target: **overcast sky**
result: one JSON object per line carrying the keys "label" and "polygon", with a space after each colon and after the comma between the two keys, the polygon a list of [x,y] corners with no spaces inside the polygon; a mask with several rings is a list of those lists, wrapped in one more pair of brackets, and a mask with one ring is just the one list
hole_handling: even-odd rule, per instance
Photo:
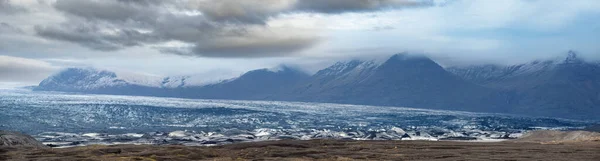
{"label": "overcast sky", "polygon": [[589,59],[600,59],[600,1],[596,0],[359,0],[149,0],[0,0],[0,82],[15,82],[36,83],[54,72],[66,67],[93,67],[103,69],[118,70],[164,76],[169,75],[189,75],[194,74],[218,77],[225,75],[236,75],[248,70],[273,67],[282,64],[298,67],[311,73],[336,61],[354,58],[379,58],[402,52],[423,53],[444,64],[502,63],[507,64],[560,56],[572,49]]}

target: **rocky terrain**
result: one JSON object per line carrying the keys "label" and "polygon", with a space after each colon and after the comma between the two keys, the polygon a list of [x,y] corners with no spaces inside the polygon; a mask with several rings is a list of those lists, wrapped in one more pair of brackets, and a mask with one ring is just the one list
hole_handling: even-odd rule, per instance
{"label": "rocky terrain", "polygon": [[315,140],[305,141],[283,140],[265,142],[245,143],[211,147],[192,147],[175,145],[163,146],[139,145],[91,146],[73,148],[53,149],[0,148],[0,160],[145,160],[149,161],[154,160],[466,160],[586,160],[600,160],[600,143],[541,144],[537,143],[506,142],[490,143],[431,141],[361,141],[339,140]]}
{"label": "rocky terrain", "polygon": [[547,144],[551,144],[574,143],[588,143],[593,142],[600,143],[600,133],[596,132],[584,131],[572,131],[568,132],[558,131],[531,131],[521,136],[521,138],[511,141],[518,142],[529,142]]}
{"label": "rocky terrain", "polygon": [[38,147],[46,147],[42,143],[38,141],[34,138],[28,135],[23,134],[21,133],[8,131],[4,131],[0,130],[0,146],[13,146],[11,147],[17,146]]}
{"label": "rocky terrain", "polygon": [[[600,160],[600,140],[594,138],[598,133],[575,131],[571,132],[549,131],[537,131],[525,135],[520,139],[504,142],[466,142],[444,141],[366,141],[344,140],[284,140],[234,144],[219,146],[202,147],[175,145],[113,145],[109,146],[101,145],[95,145],[80,147],[54,149],[17,146],[0,146],[0,160],[146,160],[150,161],[155,160],[466,160],[593,160]],[[546,141],[562,141],[554,144],[546,144]]]}

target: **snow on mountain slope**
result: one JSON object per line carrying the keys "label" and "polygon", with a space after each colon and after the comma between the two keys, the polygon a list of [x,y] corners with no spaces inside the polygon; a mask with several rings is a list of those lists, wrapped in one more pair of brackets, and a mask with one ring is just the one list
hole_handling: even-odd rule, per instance
{"label": "snow on mountain slope", "polygon": [[160,81],[155,87],[168,88],[192,87],[204,86],[226,82],[237,78],[237,76],[232,74],[219,76],[209,75],[202,74],[202,75],[198,74],[198,75],[176,76],[172,76],[161,78]]}
{"label": "snow on mountain slope", "polygon": [[464,68],[450,68],[449,71],[464,79],[483,86],[508,92],[508,96],[507,102],[511,102],[514,104],[513,113],[526,113],[530,115],[546,116],[551,117],[566,117],[582,119],[593,118],[600,114],[600,109],[596,108],[600,106],[600,65],[580,58],[573,52],[569,52],[565,58],[543,61],[536,61],[525,64],[509,66],[499,66],[495,65],[475,66]]}
{"label": "snow on mountain slope", "polygon": [[129,83],[130,84],[153,87],[160,87],[162,83],[161,81],[162,77],[155,75],[137,73],[124,71],[115,71],[116,76],[118,76],[114,79],[122,80]]}
{"label": "snow on mountain slope", "polygon": [[121,87],[133,85],[158,88],[174,88],[194,86],[201,86],[220,82],[226,78],[224,77],[203,77],[200,75],[163,77],[155,75],[144,74],[122,71],[115,72],[91,68],[68,68],[60,72],[47,78],[40,83],[38,89],[54,90],[63,89],[60,91],[69,91],[92,90],[111,87]]}
{"label": "snow on mountain slope", "polygon": [[337,76],[351,73],[355,73],[363,71],[369,69],[373,69],[380,65],[374,62],[375,61],[371,61],[351,60],[353,61],[343,62],[338,62],[335,64],[329,67],[318,72],[316,75],[327,76],[332,76],[337,75]]}
{"label": "snow on mountain slope", "polygon": [[575,52],[569,51],[567,57],[557,58],[549,60],[537,60],[529,63],[523,64],[503,66],[504,65],[491,65],[493,64],[484,65],[461,67],[453,67],[447,68],[448,71],[457,75],[467,80],[480,83],[487,83],[491,81],[500,81],[516,77],[530,75],[535,75],[541,72],[554,70],[558,67],[568,65],[588,63],[583,60],[584,59],[579,58]]}
{"label": "snow on mountain slope", "polygon": [[[424,108],[483,111],[489,109],[499,111],[503,109],[494,109],[495,106],[503,105],[503,103],[496,103],[503,97],[497,97],[496,90],[491,90],[463,80],[445,70],[438,64],[426,56],[402,53],[391,56],[381,64],[374,61],[363,61],[357,60],[337,63],[318,72],[305,82],[295,88],[294,93],[298,100],[356,104],[373,104],[391,106],[400,106]],[[485,109],[480,107],[491,107]]]}
{"label": "snow on mountain slope", "polygon": [[505,78],[534,73],[539,71],[548,70],[554,68],[556,64],[554,61],[535,61],[530,63],[525,64],[513,65],[509,66],[493,65],[492,64],[476,66],[460,67],[453,67],[447,68],[448,71],[464,78],[470,81],[481,82],[492,80],[497,80]]}
{"label": "snow on mountain slope", "polygon": [[122,72],[117,71],[116,74],[118,79],[121,79],[132,84],[151,87],[166,88],[177,88],[184,87],[201,86],[218,83],[236,77],[236,75],[230,74],[220,75],[222,76],[207,74],[181,75],[175,76],[166,76],[166,77],[155,75],[144,74],[128,72]]}
{"label": "snow on mountain slope", "polygon": [[54,90],[52,89],[63,89],[67,91],[87,90],[91,89],[95,89],[113,86],[121,86],[129,84],[125,81],[117,78],[116,74],[112,72],[100,70],[96,70],[91,68],[68,68],[54,75],[47,78],[40,83],[38,88]]}

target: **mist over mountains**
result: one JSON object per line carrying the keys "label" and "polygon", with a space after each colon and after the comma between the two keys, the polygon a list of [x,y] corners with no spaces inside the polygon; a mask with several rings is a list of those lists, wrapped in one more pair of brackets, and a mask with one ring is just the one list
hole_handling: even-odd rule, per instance
{"label": "mist over mountains", "polygon": [[570,51],[567,57],[557,60],[534,61],[530,63],[506,66],[496,65],[485,65],[444,68],[428,57],[408,54],[397,54],[382,62],[355,60],[344,62],[339,62],[312,75],[307,74],[293,68],[283,66],[276,70],[264,69],[250,71],[236,78],[210,84],[192,83],[190,77],[166,77],[161,81],[124,78],[110,71],[91,69],[69,68],[44,80],[33,90],[42,91],[60,91],[96,94],[134,95],[210,99],[271,100],[339,103],[410,107],[419,108],[504,113],[578,119],[596,119],[600,111],[600,64],[579,59],[576,53]]}
{"label": "mist over mountains", "polygon": [[576,53],[571,51],[566,58],[557,60],[536,61],[526,64],[507,66],[496,66],[492,65],[474,66],[463,68],[450,68],[449,71],[469,81],[485,87],[502,90],[508,92],[512,107],[511,113],[524,113],[550,117],[593,118],[600,110],[600,65],[596,63],[586,61],[577,57]]}

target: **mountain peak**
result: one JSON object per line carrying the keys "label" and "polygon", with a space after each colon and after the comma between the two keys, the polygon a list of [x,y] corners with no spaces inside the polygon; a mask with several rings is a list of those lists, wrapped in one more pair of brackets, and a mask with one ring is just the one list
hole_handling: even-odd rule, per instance
{"label": "mountain peak", "polygon": [[303,72],[297,69],[298,68],[291,67],[287,65],[283,64],[282,64],[280,65],[279,65],[275,67],[266,69],[262,69],[262,70],[266,70],[272,72],[277,73],[284,72],[282,73],[289,72]]}
{"label": "mountain peak", "polygon": [[409,54],[405,53],[399,53],[401,54],[396,54],[392,56],[380,66],[383,67],[404,68],[437,68],[442,69],[442,67],[438,64],[428,57],[424,55]]}
{"label": "mountain peak", "polygon": [[434,62],[430,58],[424,55],[420,54],[398,53],[400,54],[395,54],[390,57],[386,62],[386,63],[390,62],[407,61],[429,61]]}
{"label": "mountain peak", "polygon": [[86,68],[76,68],[70,67],[72,68],[67,68],[61,71],[50,77],[49,76],[49,80],[58,79],[68,79],[72,81],[88,79],[89,80],[93,79],[110,78],[115,78],[117,77],[116,73],[104,70],[100,70],[93,68],[90,67]]}
{"label": "mountain peak", "polygon": [[579,58],[576,52],[571,50],[567,52],[569,53],[568,54],[567,56],[564,60],[563,63],[566,64],[578,64],[583,62],[583,60]]}
{"label": "mountain peak", "polygon": [[308,77],[309,75],[304,72],[292,67],[290,67],[286,65],[281,65],[274,68],[266,68],[254,70],[245,73],[241,76],[236,79],[245,78],[262,78],[267,77],[280,76],[284,75],[289,76]]}
{"label": "mountain peak", "polygon": [[84,89],[93,89],[102,87],[110,85],[121,85],[126,83],[121,80],[117,80],[117,75],[113,72],[103,70],[99,70],[92,68],[67,68],[56,74],[51,76],[44,80],[39,84],[39,88],[47,88],[51,89],[60,88],[65,88],[71,90],[69,91]]}

